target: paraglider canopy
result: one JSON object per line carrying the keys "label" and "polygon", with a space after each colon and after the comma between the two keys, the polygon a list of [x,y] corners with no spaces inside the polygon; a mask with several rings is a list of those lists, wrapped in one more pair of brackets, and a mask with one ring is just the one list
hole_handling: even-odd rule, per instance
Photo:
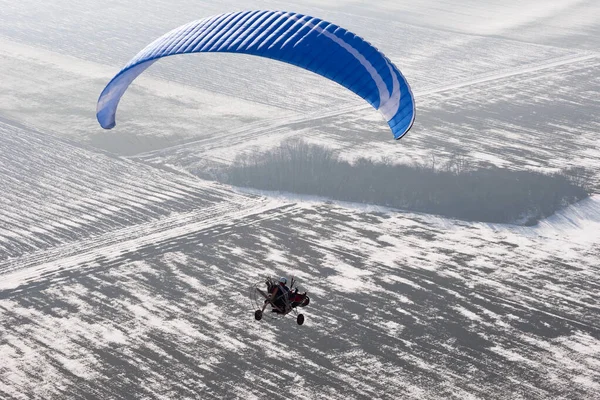
{"label": "paraglider canopy", "polygon": [[316,73],[340,84],[364,99],[382,114],[388,123],[395,139],[399,139],[411,128],[415,117],[414,97],[405,78],[394,64],[376,48],[358,36],[336,25],[313,17],[290,12],[257,10],[222,14],[191,22],[166,33],[140,51],[108,84],[100,95],[97,105],[97,118],[102,128],[111,129],[116,125],[115,116],[119,101],[133,80],[157,60],[163,57],[181,54],[209,52],[225,52],[247,54],[269,58],[288,63]]}

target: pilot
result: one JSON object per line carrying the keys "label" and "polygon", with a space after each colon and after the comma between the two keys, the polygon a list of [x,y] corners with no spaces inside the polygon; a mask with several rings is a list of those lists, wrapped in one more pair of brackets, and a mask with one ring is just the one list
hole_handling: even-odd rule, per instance
{"label": "pilot", "polygon": [[279,279],[279,284],[274,288],[272,293],[273,303],[282,310],[285,310],[288,303],[289,296],[290,290],[287,286],[287,280],[284,276]]}

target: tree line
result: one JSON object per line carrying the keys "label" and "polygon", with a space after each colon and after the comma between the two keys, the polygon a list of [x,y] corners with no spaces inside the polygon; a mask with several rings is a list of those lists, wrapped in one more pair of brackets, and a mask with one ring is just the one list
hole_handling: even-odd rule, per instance
{"label": "tree line", "polygon": [[471,221],[506,223],[533,224],[567,205],[589,196],[589,173],[585,169],[575,168],[557,173],[543,173],[532,171],[519,171],[496,167],[475,168],[466,154],[456,153],[444,159],[431,156],[429,163],[394,164],[387,160],[377,162],[363,158],[351,163],[342,159],[333,150],[300,141],[291,141],[271,150],[238,157],[233,165],[224,173],[219,173],[220,180],[235,186],[249,187],[263,190],[282,191],[327,197],[336,200],[372,204],[407,210],[434,214]]}

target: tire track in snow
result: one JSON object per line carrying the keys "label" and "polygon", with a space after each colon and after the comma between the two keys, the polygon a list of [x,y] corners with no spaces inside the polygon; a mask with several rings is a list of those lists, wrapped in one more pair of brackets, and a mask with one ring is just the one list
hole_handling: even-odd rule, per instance
{"label": "tire track in snow", "polygon": [[133,160],[148,161],[155,159],[168,154],[176,154],[180,151],[188,151],[191,147],[200,146],[209,149],[217,148],[228,145],[234,137],[238,141],[247,141],[253,138],[262,136],[267,131],[272,132],[277,131],[292,125],[325,119],[342,115],[366,109],[371,106],[357,105],[338,108],[325,113],[321,112],[292,118],[288,116],[270,119],[267,121],[258,121],[236,129],[225,131],[219,131],[199,139],[154,151],[138,154],[129,158]]}
{"label": "tire track in snow", "polygon": [[0,185],[3,189],[3,195],[0,201],[0,266],[3,261],[19,262],[19,258],[28,254],[87,239],[94,235],[103,235],[110,231],[167,218],[171,213],[180,214],[212,206],[217,203],[228,202],[240,205],[253,197],[237,194],[221,185],[201,180],[187,175],[165,171],[129,161],[104,155],[24,127],[0,120],[0,158]]}
{"label": "tire track in snow", "polygon": [[[371,109],[370,105],[362,104],[338,108],[325,113],[321,112],[301,115],[295,118],[283,117],[271,119],[267,121],[260,121],[229,131],[220,131],[202,138],[170,147],[136,155],[129,158],[134,160],[152,164],[160,164],[162,157],[170,158],[188,153],[203,154],[204,159],[208,158],[217,162],[224,162],[222,158],[210,154],[211,150],[231,146],[231,141],[235,138],[236,143],[249,141],[284,130],[294,125],[324,120]],[[540,71],[551,70],[557,67],[595,59],[600,57],[597,53],[564,57],[535,65],[511,69],[507,71],[480,75],[475,78],[432,88],[414,91],[418,106],[419,98],[423,99],[430,96],[483,83],[497,81],[512,77],[515,77]]]}
{"label": "tire track in snow", "polygon": [[537,65],[518,68],[503,72],[480,75],[475,78],[465,81],[456,83],[441,87],[415,92],[416,97],[417,96],[425,97],[433,94],[437,94],[452,90],[475,85],[482,83],[513,77],[530,73],[554,68],[560,66],[581,62],[600,57],[599,54],[594,53],[575,57],[567,57],[556,60],[550,62]]}
{"label": "tire track in snow", "polygon": [[194,220],[202,217],[209,218],[210,213],[220,215],[233,208],[240,206],[241,203],[226,203],[224,202],[212,207],[206,208],[200,211],[185,213],[180,213],[158,220],[114,230],[97,237],[79,240],[73,243],[69,243],[46,250],[42,250],[30,253],[15,259],[10,260],[0,263],[0,275],[9,273],[13,271],[44,263],[50,260],[56,260],[89,250],[104,247],[136,237],[140,237],[153,231],[181,226]]}
{"label": "tire track in snow", "polygon": [[[124,256],[134,253],[147,246],[160,246],[174,239],[204,231],[214,231],[216,227],[236,223],[248,225],[279,217],[293,211],[289,204],[262,198],[242,203],[226,203],[182,215],[178,214],[160,221],[129,227],[103,235],[99,238],[77,242],[64,247],[41,252],[18,260],[0,264],[0,290],[10,290],[25,284],[52,277],[57,273],[82,267],[98,266],[97,259],[102,259],[100,266],[108,266],[115,261],[120,262]],[[276,209],[278,211],[264,216],[260,215]],[[257,216],[257,218],[244,222],[245,218]]]}

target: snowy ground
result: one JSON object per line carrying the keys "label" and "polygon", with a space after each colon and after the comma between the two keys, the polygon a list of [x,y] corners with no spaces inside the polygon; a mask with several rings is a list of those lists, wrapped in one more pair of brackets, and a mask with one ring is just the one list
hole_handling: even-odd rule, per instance
{"label": "snowy ground", "polygon": [[[467,223],[426,216],[295,198],[274,198],[240,193],[175,172],[164,171],[101,154],[3,122],[1,127],[3,210],[0,250],[0,316],[1,348],[0,391],[5,398],[40,398],[87,397],[100,398],[249,397],[276,396],[282,384],[300,398],[468,398],[593,398],[600,394],[600,312],[598,306],[600,242],[600,198],[595,196],[532,228]],[[305,326],[298,328],[292,320],[254,322],[248,298],[248,285],[266,274],[295,273],[312,295]],[[36,171],[26,183],[16,177],[17,171]]]}
{"label": "snowy ground", "polygon": [[[212,163],[229,163],[241,152],[270,147],[291,136],[340,149],[347,158],[388,156],[401,163],[464,149],[477,161],[515,168],[552,169],[580,165],[595,171],[594,183],[599,183],[600,74],[599,5],[591,0],[481,2],[469,0],[451,3],[379,1],[376,6],[350,0],[298,2],[292,7],[279,1],[180,2],[176,1],[127,2],[15,1],[0,1],[0,399],[98,398],[288,398],[290,393],[299,398],[471,398],[600,399],[600,198],[597,194],[532,227],[470,223],[320,199],[245,192],[199,179],[187,172]],[[396,62],[412,84],[419,105],[416,127],[402,140],[394,143],[380,115],[340,87],[298,69],[264,60],[236,56],[175,58],[156,64],[122,99],[115,131],[103,132],[95,121],[95,102],[105,83],[149,40],[191,19],[240,8],[286,9],[323,16],[366,37]],[[247,287],[267,274],[295,273],[311,296],[304,327],[290,319],[254,322]]]}

